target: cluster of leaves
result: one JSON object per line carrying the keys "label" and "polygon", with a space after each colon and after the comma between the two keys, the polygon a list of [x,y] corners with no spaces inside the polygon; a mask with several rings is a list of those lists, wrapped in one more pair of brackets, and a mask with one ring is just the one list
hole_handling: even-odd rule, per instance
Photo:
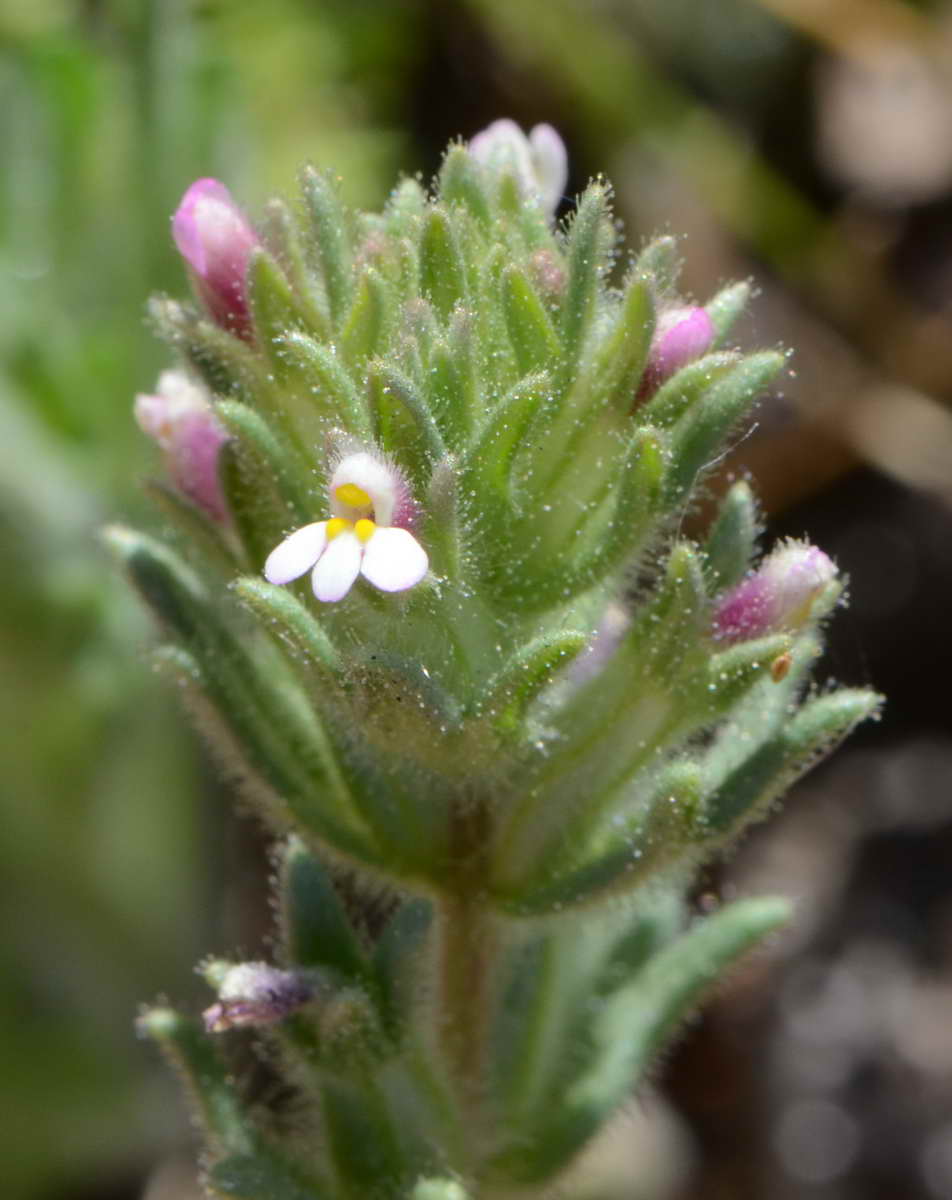
{"label": "cluster of leaves", "polygon": [[[155,301],[155,322],[189,371],[207,387],[228,436],[220,471],[233,522],[219,527],[163,485],[153,490],[181,534],[175,548],[123,529],[109,539],[171,639],[157,659],[185,691],[209,736],[286,844],[280,883],[284,965],[308,975],[314,998],[268,1033],[299,1100],[292,1119],[242,1103],[216,1045],[188,1019],[162,1007],[142,1021],[185,1068],[210,1137],[209,1186],[218,1195],[277,1200],[359,1196],[439,1198],[545,1192],[621,1103],[666,1035],[716,976],[786,915],[780,900],[741,901],[692,924],[681,899],[689,869],[762,813],[794,778],[877,706],[875,695],[846,689],[802,701],[822,619],[839,595],[832,583],[801,626],[725,643],[712,634],[716,599],[744,577],[756,552],[757,514],[745,483],[731,489],[703,546],[676,532],[700,478],[784,359],[724,348],[747,288],[731,286],[706,305],[717,337],[711,350],[651,391],[643,387],[658,315],[675,302],[676,248],[669,238],[649,244],[613,287],[615,233],[606,186],[592,183],[564,228],[554,229],[511,170],[489,170],[459,145],[449,150],[431,196],[414,179],[401,182],[381,214],[346,213],[331,175],[305,170],[301,213],[274,201],[247,276],[251,328],[243,338],[173,300]],[[336,459],[359,447],[395,463],[411,483],[431,573],[402,596],[381,595],[360,583],[342,603],[318,607],[304,583],[281,589],[259,578],[263,559],[288,531],[327,515],[327,479]],[[395,913],[376,939],[353,927],[330,870],[394,897]]]}

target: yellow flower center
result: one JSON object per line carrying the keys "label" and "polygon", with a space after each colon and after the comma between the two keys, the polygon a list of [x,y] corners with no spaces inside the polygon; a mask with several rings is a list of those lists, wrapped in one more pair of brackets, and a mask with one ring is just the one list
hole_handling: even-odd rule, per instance
{"label": "yellow flower center", "polygon": [[327,523],[326,535],[329,542],[345,531],[353,528],[353,522],[344,518],[331,518]]}
{"label": "yellow flower center", "polygon": [[353,508],[371,508],[373,503],[371,498],[365,490],[353,483],[344,483],[335,489],[336,498],[342,503]]}
{"label": "yellow flower center", "polygon": [[371,519],[364,518],[357,521],[354,528],[355,533],[360,542],[366,544],[369,540],[375,531],[376,527],[375,523]]}

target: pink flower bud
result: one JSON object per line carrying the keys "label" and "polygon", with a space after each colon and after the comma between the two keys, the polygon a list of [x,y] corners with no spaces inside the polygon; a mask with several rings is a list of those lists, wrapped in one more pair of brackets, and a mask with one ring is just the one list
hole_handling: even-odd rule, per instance
{"label": "pink flower bud", "polygon": [[787,630],[794,631],[802,627],[809,619],[816,598],[837,575],[837,567],[822,550],[807,543],[789,540],[773,551],[758,568],[721,598],[715,613],[713,625],[715,637],[736,641]]}
{"label": "pink flower bud", "polygon": [[168,370],[161,373],[156,394],[137,394],[134,411],[139,427],[158,444],[163,452],[167,469],[176,487],[216,521],[223,522],[227,519],[228,508],[218,475],[219,450],[228,436],[217,420],[206,391],[180,371]]}
{"label": "pink flower bud", "polygon": [[258,1026],[274,1024],[284,1019],[307,1003],[315,995],[312,985],[298,972],[279,969],[262,962],[236,964],[225,971],[218,986],[219,1001],[204,1011],[203,1015],[207,1032],[216,1033],[243,1026]]}
{"label": "pink flower bud", "polygon": [[655,330],[648,356],[648,360],[639,390],[639,399],[651,394],[682,367],[703,355],[710,347],[715,333],[712,321],[704,308],[697,306],[680,306],[662,311]]}
{"label": "pink flower bud", "polygon": [[247,271],[251,253],[259,244],[259,238],[236,205],[226,187],[215,179],[206,178],[198,180],[189,187],[172,219],[173,236],[178,249],[190,268],[196,290],[214,320],[220,325],[247,340],[251,332],[247,293]]}

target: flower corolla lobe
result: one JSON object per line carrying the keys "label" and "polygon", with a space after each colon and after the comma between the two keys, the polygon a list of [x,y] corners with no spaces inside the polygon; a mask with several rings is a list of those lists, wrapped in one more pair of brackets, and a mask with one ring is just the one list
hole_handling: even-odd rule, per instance
{"label": "flower corolla lobe", "polygon": [[331,519],[309,524],[293,532],[270,553],[264,567],[265,579],[276,585],[287,584],[311,569],[312,591],[321,602],[334,602],[343,599],[360,574],[382,592],[399,592],[410,588],[421,581],[429,568],[428,555],[408,527],[413,523],[414,509],[408,486],[399,471],[384,459],[364,450],[342,456],[332,473],[329,484]]}

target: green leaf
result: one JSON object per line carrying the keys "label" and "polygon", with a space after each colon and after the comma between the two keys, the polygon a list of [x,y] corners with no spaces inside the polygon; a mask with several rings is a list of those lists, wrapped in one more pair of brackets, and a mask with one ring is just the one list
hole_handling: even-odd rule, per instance
{"label": "green leaf", "polygon": [[140,593],[170,632],[183,642],[196,661],[200,675],[190,685],[205,689],[248,761],[274,791],[272,815],[287,823],[291,815],[328,846],[373,864],[377,858],[374,840],[357,806],[337,750],[321,722],[290,675],[284,673],[276,656],[261,662],[252,655],[261,645],[236,635],[223,608],[212,603],[193,574],[170,550],[135,532],[113,527],[104,536]]}
{"label": "green leaf", "polygon": [[673,291],[680,273],[681,263],[677,238],[667,235],[655,239],[648,243],[638,255],[634,267],[634,274],[652,279],[657,295],[662,296]]}
{"label": "green leaf", "polygon": [[138,1032],[156,1042],[180,1077],[210,1145],[218,1153],[247,1154],[257,1145],[258,1136],[249,1123],[242,1109],[242,1103],[233,1086],[231,1074],[214,1041],[196,1022],[167,1007],[161,1006],[145,1010],[136,1022]]}
{"label": "green leaf", "polygon": [[550,318],[526,274],[517,266],[509,265],[502,274],[502,301],[509,336],[521,374],[556,366],[561,357],[561,345]]}
{"label": "green leaf", "polygon": [[605,187],[593,183],[580,199],[569,233],[567,251],[568,277],[562,311],[561,333],[565,350],[566,372],[570,377],[582,354],[594,313],[599,283],[605,264],[605,225],[611,219]]}
{"label": "green leaf", "polygon": [[329,1154],[337,1175],[343,1180],[350,1195],[357,1197],[393,1196],[408,1185],[413,1177],[411,1166],[405,1161],[393,1115],[388,1112],[383,1098],[369,1080],[362,1088],[328,1079],[321,1089],[321,1105]]}
{"label": "green leaf", "polygon": [[331,347],[318,342],[304,333],[292,331],[282,338],[279,352],[283,363],[287,383],[292,391],[297,390],[294,406],[302,411],[306,423],[309,419],[312,457],[316,457],[322,434],[331,428],[342,428],[361,438],[369,439],[371,433],[370,420],[365,401],[344,362]]}
{"label": "green leaf", "polygon": [[882,704],[882,697],[862,689],[841,689],[807,704],[783,724],[779,732],[761,744],[726,776],[704,805],[703,820],[709,839],[719,842],[734,838],[743,826],[766,815],[771,804],[805,771],[831,750],[860,722],[876,715]]}
{"label": "green leaf", "polygon": [[303,967],[331,967],[345,978],[357,983],[366,983],[369,965],[358,937],[346,914],[328,869],[297,835],[291,835],[284,848],[281,859],[278,891],[281,907],[284,944],[290,963]]}
{"label": "green leaf", "polygon": [[389,322],[389,293],[386,283],[377,271],[369,269],[362,273],[355,298],[341,335],[342,351],[348,363],[356,365],[382,351]]}
{"label": "green leaf", "polygon": [[409,1027],[421,998],[418,986],[423,965],[422,954],[433,916],[431,903],[420,898],[402,901],[383,929],[373,956],[373,970],[380,998],[382,1018],[387,1031],[394,1042],[398,1042]]}
{"label": "green leaf", "polygon": [[246,343],[213,323],[200,317],[176,301],[163,297],[155,297],[148,304],[149,317],[159,336],[179,354],[212,393],[221,396],[249,396],[255,393],[264,380],[259,360]]}
{"label": "green leaf", "polygon": [[312,330],[320,340],[330,339],[331,329],[327,297],[307,262],[298,221],[286,202],[278,198],[272,198],[265,204],[264,233],[265,241],[282,268],[305,318],[305,327]]}
{"label": "green leaf", "polygon": [[663,772],[652,793],[633,814],[620,812],[602,821],[602,828],[593,835],[567,836],[563,853],[544,858],[543,869],[512,891],[498,895],[497,900],[511,917],[529,917],[556,913],[630,895],[642,887],[647,879],[682,856],[696,841],[701,812],[702,772],[697,763],[678,760]]}
{"label": "green leaf", "polygon": [[148,480],[145,488],[157,506],[177,529],[189,547],[207,564],[212,565],[217,573],[228,580],[238,571],[237,549],[230,540],[224,527],[214,521],[176,489],[160,480]]}
{"label": "green leaf", "polygon": [[750,567],[761,528],[755,498],[747,481],[738,481],[728,490],[721,503],[717,517],[709,533],[705,546],[706,556],[705,571],[712,594],[727,590],[741,581]]}
{"label": "green leaf", "polygon": [[384,360],[378,360],[370,365],[368,372],[368,384],[374,403],[378,438],[413,475],[415,482],[419,483],[428,477],[432,465],[446,455],[446,447],[433,415],[419,390],[411,380]]}
{"label": "green leaf", "polygon": [[635,274],[629,278],[614,327],[599,346],[591,364],[585,371],[590,377],[591,407],[615,406],[624,413],[633,409],[637,387],[647,359],[655,323],[654,305],[650,283],[643,275]]}
{"label": "green leaf", "polygon": [[525,1130],[522,1144],[508,1148],[495,1164],[501,1177],[520,1184],[541,1184],[558,1173],[618,1107],[678,1025],[699,1002],[707,988],[719,979],[740,957],[790,917],[790,905],[772,897],[736,902],[696,925],[658,954],[629,982],[591,1008],[577,1074],[557,1090],[551,1090],[537,1125]]}
{"label": "green leaf", "polygon": [[496,730],[512,735],[519,730],[527,708],[558,672],[568,666],[585,647],[589,640],[587,633],[576,631],[556,631],[541,636],[521,647],[487,686],[482,697],[475,702],[474,711],[479,714],[489,714]]}
{"label": "green leaf", "polygon": [[709,354],[684,366],[662,385],[650,400],[637,411],[638,420],[660,429],[669,429],[698,403],[703,395],[742,360],[736,352],[722,352],[715,354]]}
{"label": "green leaf", "polygon": [[336,179],[331,171],[319,171],[309,165],[301,172],[301,186],[315,241],[332,321],[337,327],[341,324],[351,303],[352,290],[351,253],[344,212]]}
{"label": "green leaf", "polygon": [[232,1200],[330,1200],[332,1194],[325,1185],[309,1181],[305,1184],[296,1178],[297,1172],[274,1156],[263,1151],[256,1154],[233,1154],[215,1163],[206,1175],[206,1182],[214,1194]]}
{"label": "green leaf", "polygon": [[725,440],[735,426],[747,413],[757,397],[785,364],[785,356],[776,352],[763,352],[746,357],[725,376],[706,391],[697,404],[686,413],[673,432],[671,443],[671,464],[665,483],[665,503],[672,507],[680,503],[694,484],[697,476],[712,465]]}
{"label": "green leaf", "polygon": [[460,451],[469,438],[478,404],[479,385],[473,351],[473,323],[470,314],[462,309],[453,314],[447,334],[435,341],[431,353],[429,377],[429,390],[434,417],[448,446],[456,452]]}
{"label": "green leaf", "polygon": [[273,257],[260,247],[252,253],[248,271],[249,296],[257,338],[269,362],[279,375],[284,372],[280,348],[283,337],[293,329],[312,331],[308,314],[297,300],[283,271]]}
{"label": "green leaf", "polygon": [[540,372],[521,379],[487,415],[481,433],[466,454],[461,465],[462,478],[475,497],[494,496],[509,503],[511,497],[511,476],[514,459],[532,422],[550,397],[551,379],[548,373]]}
{"label": "green leaf", "polygon": [[718,293],[704,306],[714,327],[715,334],[711,348],[718,348],[724,344],[734,324],[747,307],[751,294],[751,285],[746,282],[739,282],[726,287]]}
{"label": "green leaf", "polygon": [[316,674],[329,680],[333,679],[341,669],[340,658],[328,635],[314,616],[288,588],[276,586],[255,577],[244,577],[234,581],[234,590],[241,601],[268,625],[275,629],[294,654],[302,656],[307,666],[314,669]]}
{"label": "green leaf", "polygon": [[421,286],[423,293],[431,302],[443,321],[447,322],[456,304],[466,298],[465,272],[463,261],[455,231],[446,212],[438,208],[431,208],[424,217],[420,249]]}
{"label": "green leaf", "polygon": [[492,215],[489,198],[483,184],[483,175],[479,165],[472,157],[464,145],[456,144],[450,146],[444,158],[439,175],[439,190],[441,199],[447,204],[463,206],[484,229],[489,227],[492,221]]}

